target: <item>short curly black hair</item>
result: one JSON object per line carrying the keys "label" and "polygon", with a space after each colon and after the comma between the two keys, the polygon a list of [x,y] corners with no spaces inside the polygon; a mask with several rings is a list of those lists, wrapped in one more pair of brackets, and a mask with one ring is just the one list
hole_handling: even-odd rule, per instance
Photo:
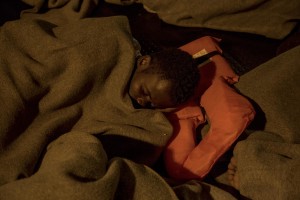
{"label": "short curly black hair", "polygon": [[171,98],[173,99],[173,103],[176,105],[180,104],[186,101],[193,95],[198,82],[200,78],[199,70],[198,70],[196,62],[191,55],[184,51],[177,48],[169,48],[150,54],[151,58],[151,67],[146,70],[149,73],[156,73],[161,74],[161,78],[167,80],[171,80],[173,84],[171,91]]}

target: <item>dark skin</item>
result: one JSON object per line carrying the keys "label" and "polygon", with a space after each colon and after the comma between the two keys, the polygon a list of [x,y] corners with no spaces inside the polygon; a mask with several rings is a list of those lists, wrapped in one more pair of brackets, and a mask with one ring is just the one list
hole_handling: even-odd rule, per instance
{"label": "dark skin", "polygon": [[162,80],[158,74],[148,73],[144,72],[147,68],[151,67],[151,58],[148,54],[140,57],[137,61],[137,66],[130,83],[129,90],[129,94],[132,99],[138,103],[141,107],[145,108],[162,109],[175,107],[170,94],[171,92],[172,81],[168,80]]}

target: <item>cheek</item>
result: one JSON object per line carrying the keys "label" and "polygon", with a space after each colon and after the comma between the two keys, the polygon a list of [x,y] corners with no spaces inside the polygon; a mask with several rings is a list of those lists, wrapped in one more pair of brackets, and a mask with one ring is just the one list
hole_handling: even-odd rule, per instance
{"label": "cheek", "polygon": [[169,108],[176,107],[176,105],[173,100],[173,99],[168,96],[169,97],[167,97],[163,99],[162,100],[162,107],[165,108]]}
{"label": "cheek", "polygon": [[157,106],[154,107],[161,108],[170,108],[175,106],[173,102],[170,98],[165,98],[163,97],[159,99],[153,101],[153,104]]}
{"label": "cheek", "polygon": [[134,77],[131,81],[129,88],[129,94],[132,98],[136,98],[137,97],[139,85],[137,79],[135,78]]}

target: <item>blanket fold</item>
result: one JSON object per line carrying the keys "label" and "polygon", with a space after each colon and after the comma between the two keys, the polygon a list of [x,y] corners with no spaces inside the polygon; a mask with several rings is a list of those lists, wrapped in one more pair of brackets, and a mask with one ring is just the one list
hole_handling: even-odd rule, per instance
{"label": "blanket fold", "polygon": [[184,184],[178,184],[173,188],[157,173],[147,166],[138,164],[130,160],[118,157],[108,160],[100,141],[95,136],[81,132],[73,131],[65,134],[49,145],[38,172],[29,178],[24,179],[6,184],[0,187],[1,197],[3,199],[47,199],[95,199],[99,198],[104,199],[143,199],[148,200],[155,199],[159,199],[163,200],[168,199],[172,200],[185,199],[199,199],[208,197],[214,199],[234,199],[231,195],[218,188],[195,181]]}
{"label": "blanket fold", "polygon": [[[145,109],[135,109],[127,92],[128,86],[135,63],[135,51],[128,21],[124,16],[96,18],[85,18],[97,1],[89,0],[66,0],[50,1],[24,0],[36,9],[24,12],[20,20],[5,23],[0,29],[0,192],[0,199],[10,200],[17,199],[127,199],[163,199],[208,199],[229,200],[238,198],[220,188],[195,180],[182,183],[167,181],[151,167],[159,158],[161,152],[171,136],[172,128],[170,124],[161,112]],[[295,186],[299,185],[299,174],[296,169],[299,164],[299,139],[297,117],[299,113],[294,109],[299,101],[298,80],[299,74],[298,47],[283,54],[275,60],[262,66],[260,70],[241,78],[239,89],[245,94],[257,102],[265,113],[267,121],[265,129],[255,132],[247,139],[239,143],[235,149],[235,154],[238,160],[238,169],[241,175],[241,193],[255,199],[260,199],[256,194],[270,197],[274,194],[287,199],[300,193]],[[266,189],[267,180],[272,180],[272,187]],[[41,13],[45,5],[49,9]],[[275,87],[274,83],[281,83],[285,82]],[[270,74],[270,79],[266,78],[266,74]]]}
{"label": "blanket fold", "polygon": [[[67,8],[63,6],[58,9],[53,9],[41,14],[23,13],[21,19],[5,23],[0,29],[0,110],[2,114],[0,121],[0,199],[106,199],[179,199],[172,187],[158,174],[148,166],[156,162],[172,131],[172,127],[163,114],[153,110],[135,109],[127,92],[129,82],[135,63],[135,50],[133,46],[128,20],[121,16],[101,18],[72,19],[73,15],[68,15]],[[188,190],[179,196],[184,198],[208,194],[210,189],[203,191],[201,182],[193,185],[197,190]],[[60,5],[68,5],[77,1],[72,0]],[[217,193],[227,193],[216,188]],[[36,10],[30,12],[38,12],[41,7]]]}
{"label": "blanket fold", "polygon": [[[101,141],[101,135],[105,136],[107,147],[111,147],[110,143],[114,144],[116,139],[121,138],[147,145],[132,145],[121,142],[114,146],[115,152],[122,152],[118,156],[135,155],[130,157],[137,162],[151,165],[156,161],[162,148],[169,138],[172,129],[169,123],[162,113],[152,110],[135,110],[127,93],[128,85],[135,62],[135,52],[127,19],[120,16],[96,19],[89,18],[67,22],[63,25],[50,22],[38,16],[36,20],[27,18],[6,23],[1,29],[1,69],[0,73],[1,81],[1,91],[0,100],[2,104],[1,111],[4,115],[0,120],[0,136],[2,156],[12,148],[24,151],[31,155],[26,157],[26,153],[21,153],[23,163],[34,162],[30,160],[39,156],[33,152],[41,152],[47,143],[66,131],[75,130],[97,135]],[[54,118],[50,123],[41,116],[47,116],[48,120]],[[59,118],[55,118],[53,113],[60,113]],[[27,144],[35,143],[35,148]],[[20,163],[21,168],[28,164]],[[110,158],[117,155],[109,154]],[[68,110],[72,110],[70,115]]]}
{"label": "blanket fold", "polygon": [[266,121],[262,129],[253,131],[247,139],[238,143],[234,150],[235,155],[238,163],[238,172],[240,183],[241,193],[246,196],[252,199],[297,199],[300,195],[299,185],[300,183],[300,175],[299,171],[300,161],[300,148],[299,121],[298,117],[300,114],[298,109],[300,100],[299,81],[299,61],[298,56],[300,53],[300,45],[279,56],[265,63],[242,77],[240,81],[236,86],[259,106],[265,116]]}
{"label": "blanket fold", "polygon": [[47,19],[48,22],[52,22],[56,24],[62,24],[68,21],[72,21],[76,20],[81,19],[90,15],[94,9],[99,3],[99,0],[56,0],[21,0],[33,8],[28,9],[21,12],[21,18],[38,18]]}
{"label": "blanket fold", "polygon": [[167,0],[163,1],[155,0],[140,0],[144,5],[151,10],[157,13],[160,18],[167,23],[180,26],[189,27],[200,27],[228,31],[252,33],[257,34],[276,39],[281,39],[288,35],[292,31],[299,21],[300,17],[300,2],[297,0],[293,0],[288,3],[286,1],[272,0],[248,0],[244,1],[226,0],[214,2],[208,0],[202,1],[197,0],[183,1],[177,1]]}

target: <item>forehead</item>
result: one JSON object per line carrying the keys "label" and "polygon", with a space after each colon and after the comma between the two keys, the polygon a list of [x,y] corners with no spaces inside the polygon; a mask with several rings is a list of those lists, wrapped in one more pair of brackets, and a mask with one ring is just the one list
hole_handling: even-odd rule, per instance
{"label": "forehead", "polygon": [[173,100],[171,95],[173,82],[170,80],[162,79],[160,75],[158,74],[153,74],[152,77],[152,81],[150,81],[146,82],[146,84],[150,93],[152,101],[152,103],[160,107],[167,107],[174,106],[173,104]]}
{"label": "forehead", "polygon": [[129,87],[129,94],[134,98],[140,97],[144,95],[144,94],[149,95],[151,99],[151,103],[155,105],[155,107],[162,108],[174,107],[172,96],[173,84],[175,83],[171,80],[168,80],[164,78],[163,78],[162,74],[155,70],[139,70],[139,69],[135,71]]}
{"label": "forehead", "polygon": [[171,96],[172,82],[170,80],[162,79],[161,78],[159,75],[155,75],[157,76],[155,83],[153,87],[153,94],[156,94],[160,96]]}

